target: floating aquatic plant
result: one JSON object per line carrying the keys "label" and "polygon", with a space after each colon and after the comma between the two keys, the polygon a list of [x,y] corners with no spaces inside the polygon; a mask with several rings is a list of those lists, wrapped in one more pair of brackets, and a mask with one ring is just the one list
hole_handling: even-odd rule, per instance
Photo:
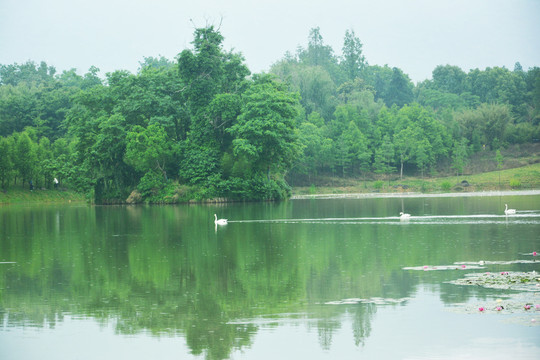
{"label": "floating aquatic plant", "polygon": [[375,297],[367,299],[356,298],[352,298],[340,300],[326,302],[325,305],[342,305],[361,304],[359,303],[367,304],[386,305],[403,303],[404,302],[410,300],[410,298],[402,298],[398,299],[390,298],[384,298]]}
{"label": "floating aquatic plant", "polygon": [[[518,260],[496,261],[490,261],[484,260],[473,262],[469,261],[463,262],[455,262],[456,265],[501,265],[522,264],[540,264],[540,262],[535,260],[531,260],[519,259]],[[526,255],[528,254],[523,254]]]}
{"label": "floating aquatic plant", "polygon": [[475,265],[471,265],[467,266],[463,264],[461,265],[453,264],[455,265],[438,265],[436,266],[428,265],[413,267],[405,267],[401,269],[406,270],[421,270],[425,271],[444,270],[463,270],[480,269],[484,269],[484,267]]}
{"label": "floating aquatic plant", "polygon": [[484,273],[481,274],[477,273],[472,273],[466,274],[464,278],[450,281],[449,283],[457,285],[472,285],[481,286],[487,288],[523,291],[531,291],[535,292],[540,291],[540,276],[537,272],[533,271],[531,272],[504,272],[500,274]]}

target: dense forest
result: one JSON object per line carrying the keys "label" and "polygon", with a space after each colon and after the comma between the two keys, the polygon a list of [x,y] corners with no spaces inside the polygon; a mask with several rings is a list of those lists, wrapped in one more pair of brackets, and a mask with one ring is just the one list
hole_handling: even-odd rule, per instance
{"label": "dense forest", "polygon": [[185,49],[172,61],[163,57],[145,57],[137,74],[119,70],[100,77],[98,68],[92,67],[82,77],[74,69],[57,74],[54,66],[30,61],[23,64],[0,65],[0,188],[31,186],[50,189],[57,177],[61,187],[83,192],[96,203],[143,202],[174,202],[220,198],[236,200],[282,199],[290,196],[290,185],[307,184],[322,176],[357,177],[367,178],[410,175],[429,176],[445,170],[460,174],[470,156],[479,151],[500,149],[515,144],[538,142],[540,138],[540,67],[524,70],[518,62],[513,70],[498,67],[465,71],[456,66],[440,65],[433,70],[431,79],[415,84],[400,68],[368,64],[360,40],[352,30],[345,33],[340,56],[325,44],[319,28],[310,29],[307,46],[286,54],[265,73],[252,75],[241,54],[223,49],[223,36],[215,27],[195,28],[191,49]]}

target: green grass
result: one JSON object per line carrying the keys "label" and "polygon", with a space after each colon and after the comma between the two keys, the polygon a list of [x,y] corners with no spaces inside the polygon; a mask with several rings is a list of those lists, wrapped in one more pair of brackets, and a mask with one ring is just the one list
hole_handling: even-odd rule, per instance
{"label": "green grass", "polygon": [[68,191],[60,190],[35,190],[31,191],[27,189],[15,188],[17,189],[10,189],[6,191],[0,191],[0,204],[9,204],[32,203],[62,203],[79,202],[77,203],[85,202],[86,200],[83,194],[79,194],[75,192],[67,190]]}
{"label": "green grass", "polygon": [[[426,178],[404,177],[402,181],[394,174],[392,179],[383,181],[379,180],[368,181],[364,181],[357,179],[347,179],[346,185],[342,179],[336,179],[335,183],[340,185],[336,186],[302,187],[293,187],[293,195],[324,194],[366,193],[379,192],[391,193],[402,192],[424,192],[428,193],[447,192],[457,192],[462,191],[466,192],[481,191],[516,190],[523,190],[540,189],[540,163],[530,165],[511,169],[469,175],[457,176]],[[461,183],[465,179],[470,186],[462,186]]]}
{"label": "green grass", "polygon": [[[429,178],[404,177],[403,181],[393,174],[394,178],[390,180],[377,180],[363,181],[359,179],[345,179],[337,178],[329,183],[335,183],[337,186],[319,186],[293,187],[293,195],[334,194],[359,193],[371,193],[375,192],[388,193],[425,192],[423,193],[488,191],[507,190],[523,190],[540,189],[540,163],[506,170],[488,172],[471,175]],[[31,203],[67,203],[72,202],[79,203],[87,201],[84,195],[73,191],[55,190],[31,190],[18,188],[0,192],[0,204]],[[467,187],[460,186],[464,179],[471,185]]]}

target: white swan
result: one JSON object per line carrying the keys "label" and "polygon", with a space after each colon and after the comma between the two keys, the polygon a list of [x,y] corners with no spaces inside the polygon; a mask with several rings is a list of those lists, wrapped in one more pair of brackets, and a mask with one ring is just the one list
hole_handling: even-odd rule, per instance
{"label": "white swan", "polygon": [[215,224],[218,225],[224,225],[228,224],[228,220],[226,219],[217,219],[217,215],[215,214],[214,213],[215,219]]}
{"label": "white swan", "polygon": [[400,219],[403,220],[407,220],[409,219],[411,215],[406,213],[400,212]]}
{"label": "white swan", "polygon": [[508,209],[508,205],[506,203],[505,205],[505,209],[504,211],[506,215],[510,214],[514,214],[516,213],[516,209]]}

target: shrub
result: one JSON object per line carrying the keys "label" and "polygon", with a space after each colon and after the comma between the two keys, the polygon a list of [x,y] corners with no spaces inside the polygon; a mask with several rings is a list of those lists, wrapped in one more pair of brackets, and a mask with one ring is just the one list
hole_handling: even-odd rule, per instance
{"label": "shrub", "polygon": [[451,189],[452,185],[449,181],[445,181],[441,183],[441,189],[444,191],[449,191]]}
{"label": "shrub", "polygon": [[383,181],[382,180],[379,180],[375,181],[373,185],[375,189],[382,189],[383,185]]}
{"label": "shrub", "polygon": [[510,187],[513,188],[521,188],[522,184],[521,183],[518,179],[510,179]]}
{"label": "shrub", "polygon": [[148,198],[157,194],[164,184],[163,177],[159,174],[153,171],[149,171],[142,177],[138,184],[137,189],[140,193],[143,198]]}

